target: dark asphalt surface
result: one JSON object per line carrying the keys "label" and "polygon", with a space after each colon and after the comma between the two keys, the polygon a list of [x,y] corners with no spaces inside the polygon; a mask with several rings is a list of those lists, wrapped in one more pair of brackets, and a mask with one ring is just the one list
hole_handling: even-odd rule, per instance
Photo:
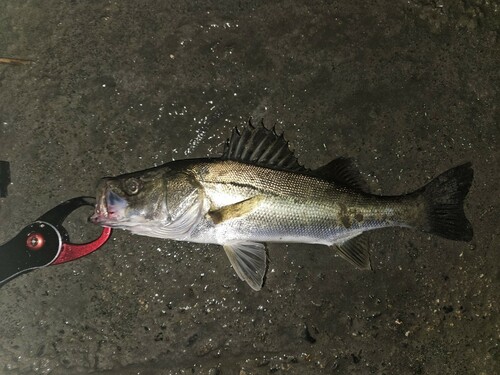
{"label": "dark asphalt surface", "polygon": [[[242,374],[500,374],[499,327],[499,235],[500,9],[496,1],[344,1],[129,1],[3,1],[0,7],[0,56],[33,59],[29,65],[0,65],[0,159],[12,163],[9,196],[0,199],[0,242],[7,241],[30,221],[62,201],[75,196],[93,194],[98,178],[146,168],[176,159],[219,155],[232,127],[245,124],[251,116],[284,131],[303,164],[314,169],[338,156],[354,156],[374,192],[396,194],[412,191],[446,169],[472,160],[476,176],[465,207],[476,233],[472,243],[459,243],[404,229],[379,230],[370,234],[374,272],[359,272],[324,246],[269,244],[271,262],[264,290],[255,293],[236,277],[220,247],[146,238],[117,230],[102,250],[82,260],[25,274],[0,289],[0,374]],[[100,232],[85,220],[90,213],[84,209],[73,215],[68,226],[75,241],[85,241]]]}

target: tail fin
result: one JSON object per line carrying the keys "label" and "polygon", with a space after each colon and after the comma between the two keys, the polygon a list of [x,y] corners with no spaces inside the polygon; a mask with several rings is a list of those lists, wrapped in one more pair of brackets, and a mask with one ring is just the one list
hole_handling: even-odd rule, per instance
{"label": "tail fin", "polygon": [[448,170],[435,178],[420,190],[427,203],[427,223],[423,229],[427,232],[435,234],[448,239],[462,241],[470,241],[473,236],[473,232],[472,225],[465,216],[463,204],[472,182],[473,178],[473,170],[470,162]]}

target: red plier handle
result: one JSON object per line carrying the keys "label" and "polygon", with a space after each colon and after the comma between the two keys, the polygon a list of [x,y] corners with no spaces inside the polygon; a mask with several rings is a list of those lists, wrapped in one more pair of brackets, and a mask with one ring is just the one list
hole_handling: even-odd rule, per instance
{"label": "red plier handle", "polygon": [[50,210],[35,221],[21,230],[17,236],[0,246],[0,286],[17,276],[35,269],[51,265],[60,264],[80,258],[89,254],[100,248],[109,238],[111,234],[111,228],[105,227],[99,237],[93,241],[83,244],[74,244],[70,242],[69,236],[63,225],[64,220],[74,211],[83,206],[95,206],[95,199],[91,197],[77,197],[64,202]]}

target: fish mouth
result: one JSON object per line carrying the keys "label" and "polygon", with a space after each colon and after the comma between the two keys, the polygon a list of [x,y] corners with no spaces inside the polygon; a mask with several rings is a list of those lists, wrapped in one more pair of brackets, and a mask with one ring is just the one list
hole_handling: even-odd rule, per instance
{"label": "fish mouth", "polygon": [[89,219],[89,221],[95,224],[106,226],[111,226],[119,221],[124,217],[125,210],[128,205],[126,200],[111,190],[108,191],[100,195],[97,200],[94,213]]}

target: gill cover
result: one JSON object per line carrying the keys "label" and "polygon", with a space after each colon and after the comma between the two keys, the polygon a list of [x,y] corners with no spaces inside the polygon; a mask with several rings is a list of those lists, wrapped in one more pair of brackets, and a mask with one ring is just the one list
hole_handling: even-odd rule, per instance
{"label": "gill cover", "polygon": [[170,175],[166,176],[166,209],[168,217],[165,225],[155,228],[155,237],[168,238],[180,240],[187,239],[195,226],[203,217],[204,211],[204,197],[203,190],[195,178],[195,177],[188,173],[179,172],[175,172]]}

